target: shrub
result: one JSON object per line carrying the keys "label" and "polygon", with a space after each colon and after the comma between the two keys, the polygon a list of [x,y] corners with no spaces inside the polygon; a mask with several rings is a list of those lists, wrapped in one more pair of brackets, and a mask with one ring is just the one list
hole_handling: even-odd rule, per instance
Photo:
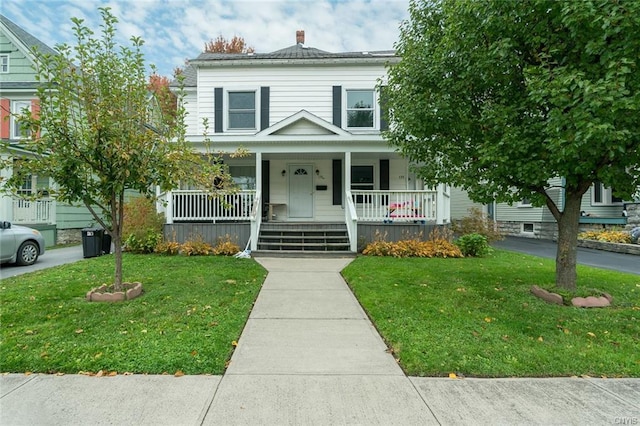
{"label": "shrub", "polygon": [[209,244],[204,241],[201,236],[199,236],[192,240],[189,240],[182,244],[180,252],[186,256],[209,255],[214,253],[214,248]]}
{"label": "shrub", "polygon": [[162,241],[163,237],[161,233],[150,230],[149,229],[146,234],[139,236],[136,234],[130,234],[124,243],[124,251],[135,253],[153,253],[157,245]]}
{"label": "shrub", "polygon": [[175,241],[161,241],[155,248],[155,252],[160,254],[169,255],[178,255],[181,250],[181,244]]}
{"label": "shrub", "polygon": [[478,208],[474,207],[469,209],[469,216],[463,218],[459,220],[454,221],[452,225],[454,233],[458,235],[477,234],[484,235],[489,243],[495,241],[501,240],[505,237],[495,228],[495,224]]}
{"label": "shrub", "polygon": [[630,233],[626,231],[618,229],[603,229],[597,230],[588,231],[580,233],[578,237],[581,239],[594,240],[603,242],[620,243],[626,243],[628,244],[632,242],[632,239]]}
{"label": "shrub", "polygon": [[460,249],[447,238],[448,230],[442,230],[435,228],[430,235],[428,241],[423,241],[419,238],[421,235],[395,242],[389,242],[385,241],[386,236],[376,231],[375,240],[364,248],[363,254],[373,256],[410,257],[424,257],[428,258],[437,257],[445,258],[450,257],[463,257]]}
{"label": "shrub", "polygon": [[462,253],[465,257],[481,257],[490,254],[492,250],[488,242],[488,238],[484,235],[476,233],[462,235],[455,243],[460,249]]}
{"label": "shrub", "polygon": [[122,235],[125,250],[136,253],[152,253],[155,249],[156,245],[162,241],[162,236],[164,220],[164,215],[156,212],[155,204],[153,200],[143,197],[137,197],[129,200],[124,207],[124,215]]}
{"label": "shrub", "polygon": [[223,237],[218,238],[218,241],[216,245],[213,249],[213,254],[216,255],[232,256],[239,252],[240,252],[240,248],[238,244],[232,241],[231,242],[231,238],[228,234]]}

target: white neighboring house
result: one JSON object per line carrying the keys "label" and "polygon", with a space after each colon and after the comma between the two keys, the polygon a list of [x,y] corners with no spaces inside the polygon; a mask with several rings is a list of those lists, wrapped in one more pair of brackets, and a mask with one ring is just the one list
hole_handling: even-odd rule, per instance
{"label": "white neighboring house", "polygon": [[[4,159],[28,158],[32,155],[23,148],[23,138],[30,136],[14,117],[27,107],[35,114],[39,109],[39,101],[37,97],[38,84],[33,66],[37,61],[31,49],[36,48],[42,53],[56,54],[55,51],[4,16],[0,14],[0,137],[7,146],[6,150],[0,150],[0,155]],[[51,185],[49,177],[33,175],[26,179],[20,192],[26,196],[40,195],[37,200],[13,198],[0,192],[0,220],[26,225],[39,229],[45,237],[47,246],[60,242],[79,241],[82,228],[93,225],[94,220],[87,209],[58,202],[43,190]],[[0,186],[3,178],[12,177],[13,169],[9,167],[0,170]]]}
{"label": "white neighboring house", "polygon": [[297,31],[295,45],[270,53],[223,54],[204,53],[191,61],[185,72],[187,124],[187,140],[200,150],[206,150],[205,119],[209,124],[208,136],[212,150],[229,154],[243,146],[250,154],[243,158],[224,157],[231,175],[243,190],[238,194],[228,196],[226,204],[209,197],[201,190],[186,188],[160,194],[163,202],[159,204],[167,217],[165,234],[178,240],[199,236],[211,241],[226,234],[236,237],[242,246],[249,241],[252,250],[356,251],[359,246],[372,239],[376,230],[387,235],[389,239],[399,238],[401,233],[427,236],[431,227],[449,223],[449,195],[446,187],[427,188],[411,173],[409,162],[403,158],[383,139],[381,132],[387,125],[381,107],[384,101],[376,89],[378,83],[386,78],[386,65],[401,60],[393,51],[331,53],[305,46],[304,31]]}

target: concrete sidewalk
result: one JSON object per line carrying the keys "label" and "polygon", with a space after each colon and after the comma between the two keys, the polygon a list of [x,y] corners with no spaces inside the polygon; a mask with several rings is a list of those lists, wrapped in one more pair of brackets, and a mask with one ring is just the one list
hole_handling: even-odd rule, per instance
{"label": "concrete sidewalk", "polygon": [[479,379],[409,378],[405,376],[339,274],[352,259],[325,259],[257,258],[269,272],[225,376],[150,376],[140,375],[97,378],[73,375],[58,376],[13,374],[0,376],[0,425],[202,425],[225,424],[252,425],[325,425],[346,424],[413,425],[436,424],[452,425],[541,424],[638,424],[640,420],[640,379]]}

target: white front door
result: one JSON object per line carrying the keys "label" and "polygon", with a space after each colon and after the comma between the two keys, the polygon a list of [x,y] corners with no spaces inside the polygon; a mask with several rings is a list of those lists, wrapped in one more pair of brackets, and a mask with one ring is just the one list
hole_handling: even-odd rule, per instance
{"label": "white front door", "polygon": [[289,165],[289,204],[288,209],[290,218],[309,218],[313,217],[313,178],[311,165]]}

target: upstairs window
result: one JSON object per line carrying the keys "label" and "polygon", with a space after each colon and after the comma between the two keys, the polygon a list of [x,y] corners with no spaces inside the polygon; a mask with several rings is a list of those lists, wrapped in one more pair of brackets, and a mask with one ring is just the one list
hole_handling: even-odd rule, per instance
{"label": "upstairs window", "polygon": [[8,73],[9,71],[9,55],[3,54],[1,55],[0,56],[0,73]]}
{"label": "upstairs window", "polygon": [[21,114],[25,108],[31,110],[31,101],[12,101],[12,111],[14,115],[11,120],[12,122],[12,126],[11,137],[14,139],[28,138],[30,134],[29,130],[24,125],[20,123],[16,116]]}
{"label": "upstairs window", "polygon": [[347,118],[347,127],[350,128],[371,129],[375,127],[375,111],[374,102],[375,98],[373,90],[347,90],[346,94],[347,102],[346,108]]}
{"label": "upstairs window", "polygon": [[592,205],[613,205],[622,204],[623,200],[620,198],[613,195],[613,191],[611,187],[606,187],[600,182],[594,182],[592,189]]}
{"label": "upstairs window", "polygon": [[235,91],[233,92],[228,92],[228,129],[235,130],[256,129],[256,95],[255,91]]}

